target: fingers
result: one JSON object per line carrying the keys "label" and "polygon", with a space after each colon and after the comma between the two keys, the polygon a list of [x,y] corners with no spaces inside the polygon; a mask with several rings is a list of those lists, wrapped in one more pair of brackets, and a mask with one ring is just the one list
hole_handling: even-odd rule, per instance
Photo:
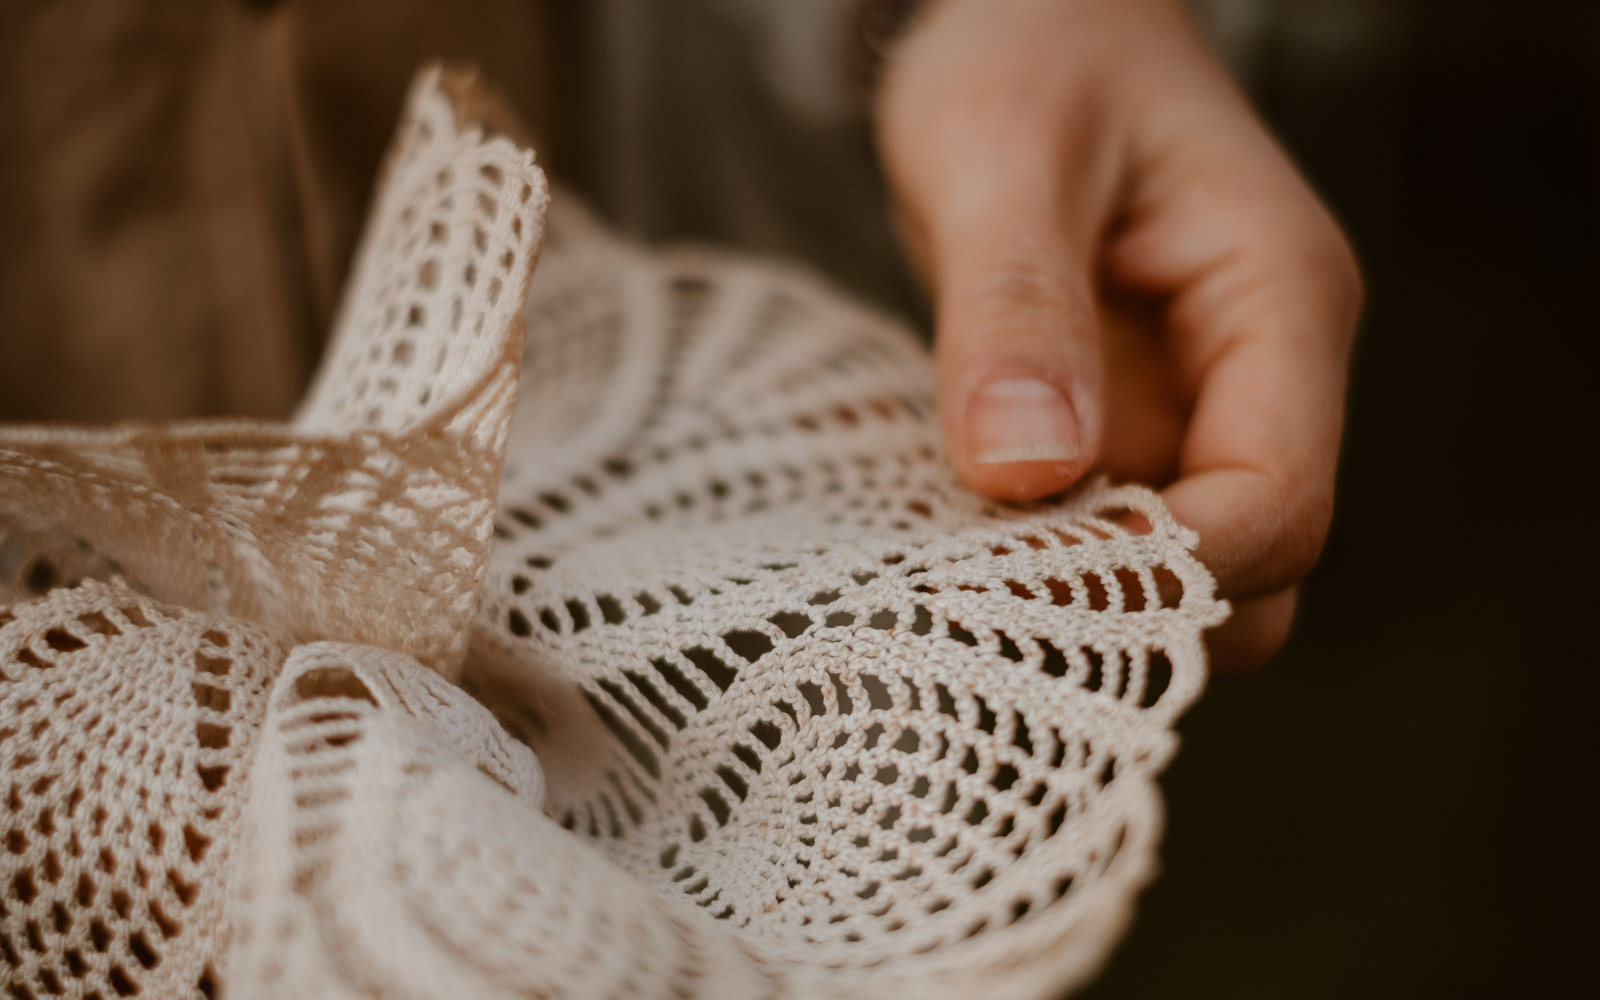
{"label": "fingers", "polygon": [[1195,402],[1179,455],[1179,478],[1164,494],[1175,516],[1201,535],[1200,557],[1216,576],[1224,594],[1238,597],[1279,589],[1304,577],[1318,557],[1331,520],[1348,356],[1359,294],[1341,274],[1342,268],[1313,265],[1288,252],[1297,240],[1320,239],[1300,233],[1271,232],[1258,237],[1265,243],[1250,256],[1224,255],[1179,293],[1170,312],[1174,352],[1189,375]]}
{"label": "fingers", "polygon": [[901,55],[885,91],[880,139],[909,240],[934,291],[939,406],[953,467],[968,485],[990,496],[1017,499],[1037,497],[1069,487],[1097,460],[1104,423],[1104,363],[1090,272],[1114,188],[1116,144],[1106,134],[1106,117],[1092,91],[1061,78],[1059,57],[1024,30],[1030,20],[1012,21],[1023,6],[951,3],[937,6]]}
{"label": "fingers", "polygon": [[1100,320],[1107,375],[1104,431],[1098,467],[1116,481],[1161,485],[1173,482],[1177,473],[1177,459],[1190,412],[1170,373],[1161,333],[1164,324],[1159,302],[1132,300],[1102,289]]}
{"label": "fingers", "polygon": [[1200,557],[1216,576],[1223,595],[1238,598],[1278,591],[1299,581],[1317,560],[1331,520],[1348,362],[1361,302],[1360,280],[1353,256],[1336,225],[1231,88],[1220,87],[1203,101],[1153,116],[1132,145],[1143,178],[1122,230],[1108,251],[1107,273],[1121,285],[1166,296],[1166,344],[1180,390],[1193,403],[1178,457],[1178,479],[1163,494],[1175,516],[1200,534]]}
{"label": "fingers", "polygon": [[1242,673],[1265,665],[1285,643],[1292,629],[1298,598],[1298,588],[1288,588],[1270,594],[1236,603],[1231,617],[1225,624],[1206,633],[1206,643],[1213,672],[1220,674]]}

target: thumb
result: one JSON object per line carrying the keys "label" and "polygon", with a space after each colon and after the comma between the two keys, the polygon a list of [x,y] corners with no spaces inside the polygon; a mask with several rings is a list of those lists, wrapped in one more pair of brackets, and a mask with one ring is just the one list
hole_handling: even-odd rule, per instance
{"label": "thumb", "polygon": [[953,466],[964,481],[980,493],[1001,498],[1033,498],[1067,488],[1096,462],[1103,420],[1104,364],[1088,266],[1061,229],[1041,211],[1048,198],[1015,205],[1024,196],[1004,189],[1004,178],[990,176],[983,181],[996,187],[980,194],[993,204],[968,226],[951,228],[930,247],[937,315],[936,357],[940,413]]}
{"label": "thumb", "polygon": [[1110,153],[1085,102],[1070,92],[1041,93],[1036,81],[998,66],[972,66],[961,91],[917,87],[915,65],[905,67],[881,107],[879,140],[910,251],[933,287],[939,407],[951,463],[965,483],[989,497],[1031,499],[1070,487],[1096,460],[1101,443],[1105,373],[1091,275],[1114,176]]}

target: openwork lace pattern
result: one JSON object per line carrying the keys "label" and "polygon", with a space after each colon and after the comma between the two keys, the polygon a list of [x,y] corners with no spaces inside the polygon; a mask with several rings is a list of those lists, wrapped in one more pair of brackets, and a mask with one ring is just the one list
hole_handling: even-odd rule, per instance
{"label": "openwork lace pattern", "polygon": [[416,87],[324,369],[294,424],[0,431],[0,976],[16,996],[438,997],[1051,997],[1085,978],[1113,945],[1153,868],[1162,815],[1155,776],[1175,752],[1174,721],[1204,684],[1203,632],[1226,614],[1186,532],[1147,490],[1093,483],[1050,505],[998,506],[962,490],[942,460],[925,349],[901,328],[786,267],[700,250],[647,251],[610,235],[564,196],[550,206],[531,156],[460,121],[436,74]]}
{"label": "openwork lace pattern", "polygon": [[[0,512],[6,516],[11,555],[0,562],[0,586],[26,593],[21,541],[52,550],[49,565],[121,575],[138,589],[187,606],[264,622],[303,638],[334,636],[398,648],[449,674],[458,670],[479,586],[508,424],[518,382],[523,293],[538,245],[548,193],[529,153],[474,128],[457,130],[446,93],[426,82],[402,126],[329,348],[329,360],[296,420],[287,426],[223,422],[81,431],[41,428],[0,431]],[[34,589],[57,581],[32,568]]]}

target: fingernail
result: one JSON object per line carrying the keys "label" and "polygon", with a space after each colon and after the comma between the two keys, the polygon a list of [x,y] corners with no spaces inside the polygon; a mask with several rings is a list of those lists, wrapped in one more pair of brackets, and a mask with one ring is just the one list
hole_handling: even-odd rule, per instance
{"label": "fingernail", "polygon": [[1057,387],[1045,381],[1028,378],[1001,378],[986,384],[973,396],[968,413],[968,433],[974,462],[978,464],[1029,462],[1072,462],[1081,456],[1078,421],[1070,403]]}

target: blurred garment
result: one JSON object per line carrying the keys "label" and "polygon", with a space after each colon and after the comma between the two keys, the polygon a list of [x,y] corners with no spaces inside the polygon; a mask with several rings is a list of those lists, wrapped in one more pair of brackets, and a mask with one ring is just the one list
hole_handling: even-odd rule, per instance
{"label": "blurred garment", "polygon": [[6,4],[0,11],[0,136],[0,420],[164,418],[201,414],[285,415],[299,396],[321,350],[378,164],[413,69],[431,56],[477,62],[530,118],[538,118],[551,85],[543,79],[541,8],[522,0],[347,0],[341,3],[162,0],[55,0]]}
{"label": "blurred garment", "polygon": [[570,129],[558,137],[556,171],[613,221],[645,239],[715,239],[753,250],[807,260],[857,294],[904,311],[915,307],[916,295],[899,251],[873,146],[862,19],[867,0],[808,0],[798,3],[764,0],[590,0],[555,5],[560,96]]}

